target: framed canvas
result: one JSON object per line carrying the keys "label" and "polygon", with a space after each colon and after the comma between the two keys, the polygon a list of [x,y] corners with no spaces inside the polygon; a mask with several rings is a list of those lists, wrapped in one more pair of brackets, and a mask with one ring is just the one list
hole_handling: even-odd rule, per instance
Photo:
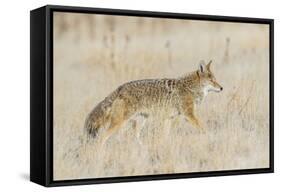
{"label": "framed canvas", "polygon": [[31,181],[46,186],[52,186],[152,180],[261,173],[273,173],[273,100],[273,20],[269,19],[140,11],[60,6],[49,5],[31,11],[30,33],[31,47],[31,94],[30,177]]}

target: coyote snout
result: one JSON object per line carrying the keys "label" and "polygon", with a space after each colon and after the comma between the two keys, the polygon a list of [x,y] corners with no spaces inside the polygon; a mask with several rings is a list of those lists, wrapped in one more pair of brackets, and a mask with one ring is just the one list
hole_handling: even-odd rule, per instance
{"label": "coyote snout", "polygon": [[[158,109],[164,109],[168,107],[174,108],[178,113],[176,114],[182,114],[192,126],[202,130],[203,127],[196,115],[195,108],[196,105],[201,103],[203,99],[207,96],[208,92],[212,91],[219,92],[223,90],[222,86],[217,83],[216,79],[210,68],[211,68],[211,60],[206,66],[204,62],[200,62],[198,70],[178,78],[152,79],[147,79],[128,82],[120,86],[96,106],[91,112],[86,119],[85,126],[85,130],[88,137],[96,137],[101,129],[105,129],[104,135],[102,135],[102,140],[105,141],[109,138],[111,134],[120,128],[124,122],[130,118],[133,114],[147,110],[154,106]],[[107,129],[104,128],[108,125]]]}

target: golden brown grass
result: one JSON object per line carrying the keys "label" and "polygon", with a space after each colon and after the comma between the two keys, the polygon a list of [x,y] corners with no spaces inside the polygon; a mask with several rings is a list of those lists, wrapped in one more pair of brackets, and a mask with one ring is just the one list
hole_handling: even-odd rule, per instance
{"label": "golden brown grass", "polygon": [[[55,13],[54,20],[54,162],[54,180],[155,174],[208,171],[237,169],[260,168],[269,167],[269,56],[268,25],[262,25],[198,21],[126,17],[96,16],[84,14],[64,13]],[[150,78],[177,77],[183,74],[197,69],[198,62],[203,59],[207,60],[213,59],[213,70],[219,83],[224,86],[224,91],[220,93],[210,93],[202,104],[198,108],[198,114],[201,120],[205,125],[206,133],[200,133],[180,116],[172,120],[167,119],[168,109],[164,111],[152,109],[155,115],[145,120],[140,116],[136,115],[126,122],[122,129],[112,136],[106,145],[102,147],[93,142],[85,145],[82,134],[85,118],[95,105],[121,84],[132,80]],[[137,121],[137,129],[141,129],[139,139],[137,139],[132,119]]]}

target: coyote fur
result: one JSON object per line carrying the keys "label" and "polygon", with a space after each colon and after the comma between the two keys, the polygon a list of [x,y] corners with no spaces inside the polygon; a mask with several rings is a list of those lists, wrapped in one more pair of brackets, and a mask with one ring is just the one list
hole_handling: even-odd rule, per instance
{"label": "coyote fur", "polygon": [[[203,126],[196,115],[195,110],[196,105],[200,104],[209,91],[221,92],[223,88],[217,83],[213,73],[210,71],[211,61],[206,65],[202,60],[199,65],[199,69],[181,77],[177,78],[151,79],[137,80],[126,83],[120,86],[96,106],[87,117],[85,123],[85,130],[88,138],[92,138],[96,137],[101,129],[106,129],[103,136],[105,141],[116,131],[121,128],[123,123],[131,117],[134,113],[140,112],[144,109],[148,109],[156,105],[167,107],[172,107],[177,110],[178,114],[182,114],[192,126],[202,130]],[[104,128],[108,125],[107,129]]]}

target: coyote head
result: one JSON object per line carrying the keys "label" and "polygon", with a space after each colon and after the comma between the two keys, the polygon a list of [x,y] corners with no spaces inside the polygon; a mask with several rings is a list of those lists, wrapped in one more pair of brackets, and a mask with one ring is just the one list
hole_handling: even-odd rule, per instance
{"label": "coyote head", "polygon": [[210,69],[210,68],[212,61],[212,59],[206,66],[204,61],[200,61],[198,73],[200,81],[201,88],[202,88],[205,95],[210,91],[219,92],[223,90],[223,87],[217,83],[216,79],[214,75]]}

